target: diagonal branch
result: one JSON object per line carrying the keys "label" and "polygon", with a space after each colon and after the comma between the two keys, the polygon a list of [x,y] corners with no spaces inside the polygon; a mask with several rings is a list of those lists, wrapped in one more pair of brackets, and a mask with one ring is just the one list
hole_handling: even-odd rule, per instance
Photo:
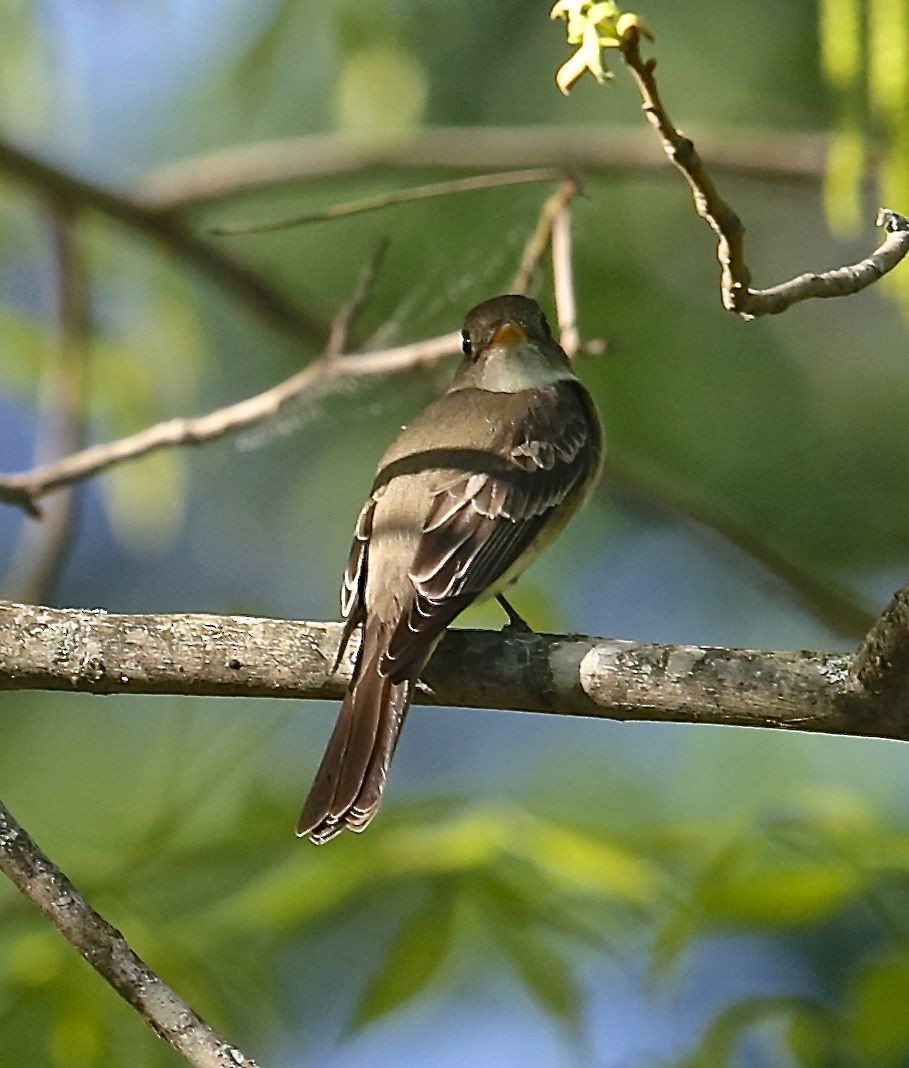
{"label": "diagonal branch", "polygon": [[517,293],[527,293],[539,268],[541,262],[552,242],[554,226],[559,218],[581,191],[578,179],[573,176],[564,179],[556,190],[543,204],[532,232],[525,245],[519,266],[511,284],[511,291]]}
{"label": "diagonal branch", "polygon": [[564,176],[564,169],[550,168],[536,168],[473,176],[392,191],[333,205],[321,210],[268,221],[228,223],[213,227],[210,232],[215,235],[224,236],[267,233],[323,221],[329,221],[384,209],[391,206],[467,192],[510,186],[555,181]]}
{"label": "diagonal branch", "polygon": [[171,419],[154,425],[127,437],[89,447],[62,460],[28,472],[0,478],[0,502],[21,506],[34,515],[39,514],[38,501],[50,492],[94,476],[113,466],[164,448],[207,443],[275,417],[305,392],[340,378],[352,378],[393,373],[429,364],[460,350],[460,335],[453,333],[390,349],[333,359],[330,363],[319,360],[267,390],[228,406],[197,417]]}
{"label": "diagonal branch", "polygon": [[[621,720],[704,723],[777,728],[909,740],[909,716],[865,686],[849,654],[761,651],[653,644],[572,635],[505,635],[495,632],[456,630],[447,632],[425,673],[417,703],[585,716]],[[0,690],[38,689],[86,692],[339,699],[348,683],[355,649],[350,649],[336,672],[334,666],[342,625],[199,615],[131,616],[0,603]]]}
{"label": "diagonal branch", "polygon": [[196,235],[173,214],[144,205],[139,202],[103,189],[36,158],[0,138],[0,172],[30,189],[75,210],[92,210],[132,228],[190,264],[274,327],[307,342],[320,341],[324,336],[324,326],[312,315],[288,299],[243,262]]}
{"label": "diagonal branch", "polygon": [[94,910],[61,870],[47,856],[0,801],[0,869],[105,980],[138,1012],[153,1031],[195,1068],[257,1068],[253,1060],[216,1032],[132,950],[123,935]]}
{"label": "diagonal branch", "polygon": [[[455,332],[394,348],[369,353],[340,355],[339,339],[346,340],[351,312],[356,313],[371,285],[375,265],[360,278],[353,299],[342,308],[332,328],[330,340],[322,356],[302,370],[261,393],[198,417],[170,419],[126,437],[87,448],[55,462],[20,474],[0,476],[0,503],[15,505],[35,516],[40,515],[39,500],[53,491],[94,476],[115,465],[167,447],[196,445],[212,441],[273,418],[308,391],[326,388],[332,381],[401,372],[428,365],[460,351],[460,334]],[[577,183],[568,178],[543,205],[537,225],[527,243],[513,288],[520,293],[527,290],[549,245],[555,215],[577,194]]]}
{"label": "diagonal branch", "polygon": [[717,256],[721,269],[721,292],[723,307],[746,320],[769,314],[777,314],[806,299],[840,297],[856,293],[872,284],[899,264],[909,251],[909,219],[889,209],[881,209],[875,224],[887,232],[884,241],[866,258],[858,263],[819,274],[807,273],[768,289],[751,289],[751,275],[745,259],[745,229],[741,219],[721,195],[707,171],[692,141],[676,129],[662,103],[654,75],[655,59],[644,60],[640,53],[640,31],[633,26],[623,34],[620,43],[621,53],[637,85],[646,119],[659,135],[665,154],[686,179],[691,189],[697,214],[710,226],[717,238]]}

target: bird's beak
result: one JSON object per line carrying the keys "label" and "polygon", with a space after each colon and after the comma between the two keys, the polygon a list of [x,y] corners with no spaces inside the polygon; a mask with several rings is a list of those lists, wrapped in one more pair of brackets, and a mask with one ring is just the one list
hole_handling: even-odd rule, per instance
{"label": "bird's beak", "polygon": [[525,342],[529,340],[529,336],[524,329],[515,323],[510,321],[505,321],[496,330],[489,344],[490,347],[510,346]]}

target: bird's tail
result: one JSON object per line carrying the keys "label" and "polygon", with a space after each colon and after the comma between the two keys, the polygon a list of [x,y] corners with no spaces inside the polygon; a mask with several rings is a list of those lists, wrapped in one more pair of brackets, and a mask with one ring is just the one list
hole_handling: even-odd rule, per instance
{"label": "bird's tail", "polygon": [[316,844],[327,842],[346,828],[356,832],[364,830],[378,811],[392,756],[411,700],[413,683],[409,680],[394,683],[380,671],[380,661],[389,641],[385,628],[375,620],[367,624],[352,683],[343,701],[335,727],[297,824],[297,835],[307,836]]}

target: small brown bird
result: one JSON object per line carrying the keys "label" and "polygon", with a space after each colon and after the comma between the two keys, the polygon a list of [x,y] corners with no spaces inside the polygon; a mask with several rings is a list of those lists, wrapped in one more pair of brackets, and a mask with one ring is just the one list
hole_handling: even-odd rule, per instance
{"label": "small brown bird", "polygon": [[521,622],[501,593],[560,532],[589,495],[602,468],[603,430],[594,402],[577,378],[535,300],[506,294],[481,303],[467,314],[462,333],[464,357],[450,389],[404,429],[381,459],[372,491],[360,514],[342,588],[342,613],[346,620],[339,659],[354,629],[362,623],[362,639],[348,693],[297,826],[297,834],[322,844],[346,829],[362,832],[377,813],[391,761],[416,681],[447,626],[473,601],[496,595],[513,624]]}

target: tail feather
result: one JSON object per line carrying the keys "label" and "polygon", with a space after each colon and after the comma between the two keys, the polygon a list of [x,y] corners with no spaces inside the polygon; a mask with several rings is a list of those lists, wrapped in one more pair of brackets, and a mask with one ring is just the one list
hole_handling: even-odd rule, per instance
{"label": "tail feather", "polygon": [[344,698],[334,730],[297,824],[297,835],[309,837],[316,845],[328,841],[346,828],[362,832],[378,811],[390,763],[410,702],[412,682],[393,683],[380,670],[380,662],[387,646],[387,636],[383,627],[368,624],[350,689]]}

